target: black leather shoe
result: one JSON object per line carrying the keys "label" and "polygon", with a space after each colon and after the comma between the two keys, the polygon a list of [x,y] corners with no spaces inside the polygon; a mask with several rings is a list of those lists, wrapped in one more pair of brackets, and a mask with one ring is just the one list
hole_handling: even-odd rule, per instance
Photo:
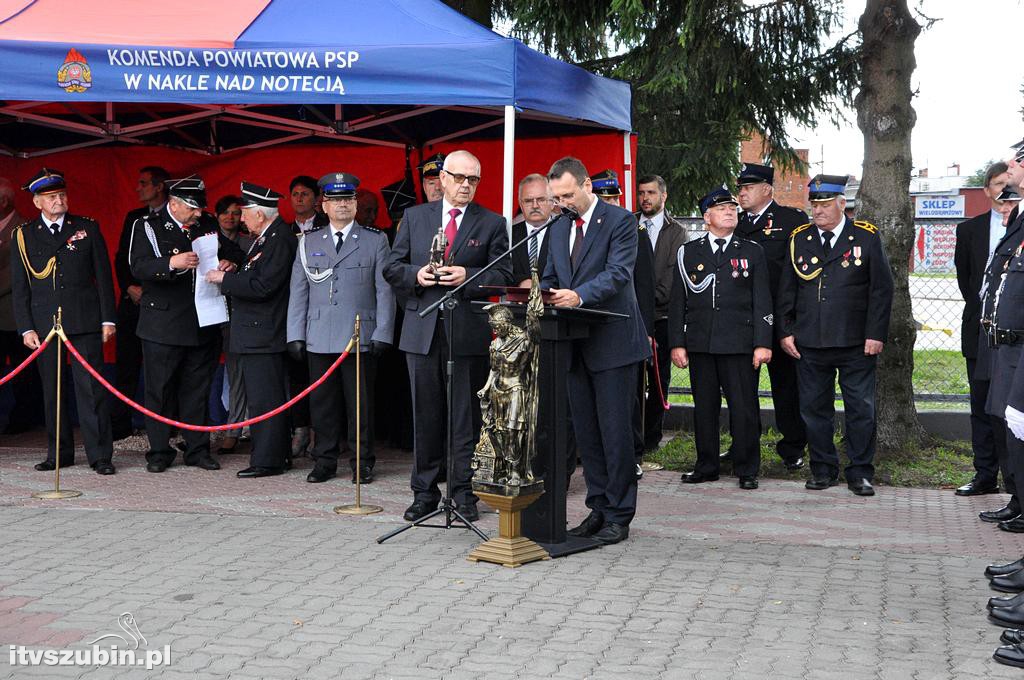
{"label": "black leather shoe", "polygon": [[994,608],[989,610],[989,621],[994,624],[999,625],[1005,628],[1024,628],[1024,608],[1018,607],[1012,608]]}
{"label": "black leather shoe", "polygon": [[752,476],[739,477],[739,488],[746,490],[753,490],[758,488],[759,485],[757,477]]}
{"label": "black leather shoe", "polygon": [[[1024,592],[1024,569],[1004,575],[993,577],[990,581],[990,587],[995,590],[1001,592],[1017,593]],[[1022,615],[1024,617],[1024,608],[1021,609]]]}
{"label": "black leather shoe", "polygon": [[466,504],[461,504],[457,505],[456,510],[467,522],[475,522],[479,520],[479,512],[475,503],[468,503]]}
{"label": "black leather shoe", "polygon": [[999,522],[997,525],[1001,530],[1013,533],[1024,533],[1024,516],[1019,516],[1009,520]]}
{"label": "black leather shoe", "polygon": [[982,521],[990,523],[996,523],[1009,520],[1014,519],[1020,516],[1020,511],[1008,505],[995,511],[983,511],[979,513],[979,517]]}
{"label": "black leather shoe", "polygon": [[787,470],[793,471],[798,470],[803,468],[805,464],[803,456],[798,458],[786,461],[783,462]]}
{"label": "black leather shoe", "polygon": [[333,478],[336,476],[336,471],[325,467],[315,466],[311,472],[307,476],[306,481],[310,483],[321,483]]}
{"label": "black leather shoe", "polygon": [[[359,480],[361,484],[368,484],[373,482],[375,480],[372,468],[365,467],[360,470]],[[351,480],[354,485],[356,482],[356,476],[355,471],[353,471]]]}
{"label": "black leather shoe", "polygon": [[604,525],[603,515],[593,510],[579,525],[567,531],[568,535],[579,537],[590,537],[597,533]]}
{"label": "black leather shoe", "polygon": [[405,510],[403,517],[405,521],[413,522],[420,519],[437,509],[437,502],[431,504],[426,501],[416,500]]}
{"label": "black leather shoe", "polygon": [[242,478],[255,478],[273,476],[283,474],[284,470],[281,468],[275,468],[255,466],[251,466],[237,472],[237,477]]}
{"label": "black leather shoe", "polygon": [[593,535],[593,538],[605,545],[610,545],[618,543],[628,538],[629,532],[628,525],[613,523],[608,523]]}
{"label": "black leather shoe", "polygon": [[720,479],[718,474],[711,475],[692,471],[694,472],[683,473],[681,477],[681,483],[694,484],[717,481]]}
{"label": "black leather shoe", "polygon": [[1024,630],[1016,629],[1008,629],[1003,631],[1000,637],[1000,641],[1009,645],[1016,645],[1024,643]]}
{"label": "black leather shoe", "polygon": [[1004,576],[1020,570],[1024,568],[1024,557],[1010,563],[997,565],[995,564],[989,565],[984,572],[986,577],[991,578],[998,576]]}
{"label": "black leather shoe", "polygon": [[813,477],[805,482],[805,488],[811,490],[823,490],[838,484],[838,478]]}
{"label": "black leather shoe", "polygon": [[202,456],[193,463],[189,463],[189,465],[206,470],[220,470],[221,468],[219,463],[209,455]]}
{"label": "black leather shoe", "polygon": [[1000,608],[1004,609],[1009,608],[1015,608],[1021,605],[1024,605],[1024,593],[1020,593],[1010,597],[995,597],[989,598],[987,605],[988,609],[995,609]]}
{"label": "black leather shoe", "polygon": [[117,472],[111,461],[101,461],[96,463],[93,467],[97,474],[104,475],[113,475]]}
{"label": "black leather shoe", "polygon": [[998,485],[995,481],[989,482],[980,482],[975,479],[960,487],[955,490],[955,495],[960,496],[973,496],[999,493]]}
{"label": "black leather shoe", "polygon": [[159,460],[161,461],[152,461],[148,462],[146,468],[148,472],[155,473],[161,473],[165,471],[168,467],[168,463],[165,461]]}
{"label": "black leather shoe", "polygon": [[[52,471],[56,469],[56,465],[54,461],[47,459],[35,465],[34,468],[37,471]],[[61,463],[61,469],[75,465],[75,461],[66,462],[62,460]]]}
{"label": "black leather shoe", "polygon": [[1020,645],[1009,645],[997,648],[993,654],[993,658],[1001,664],[1024,668],[1024,648]]}
{"label": "black leather shoe", "polygon": [[875,491],[869,480],[863,478],[848,481],[847,485],[850,491],[859,496],[875,496]]}

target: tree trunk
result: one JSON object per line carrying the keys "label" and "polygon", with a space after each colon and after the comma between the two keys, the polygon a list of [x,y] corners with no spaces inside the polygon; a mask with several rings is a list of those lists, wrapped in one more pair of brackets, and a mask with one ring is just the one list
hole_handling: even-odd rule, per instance
{"label": "tree trunk", "polygon": [[445,4],[489,29],[493,28],[491,15],[492,11],[492,0],[442,0]]}
{"label": "tree trunk", "polygon": [[911,135],[917,116],[911,105],[911,76],[916,65],[914,45],[921,28],[908,9],[907,0],[867,0],[859,25],[862,41],[861,64],[861,86],[855,100],[858,125],[864,136],[863,178],[857,197],[857,217],[877,225],[893,272],[895,287],[889,336],[878,366],[877,409],[877,431],[879,450],[900,451],[916,448],[925,436],[915,408],[912,379],[916,330],[912,313],[908,278],[914,235],[913,211],[909,193],[910,170],[912,166]]}

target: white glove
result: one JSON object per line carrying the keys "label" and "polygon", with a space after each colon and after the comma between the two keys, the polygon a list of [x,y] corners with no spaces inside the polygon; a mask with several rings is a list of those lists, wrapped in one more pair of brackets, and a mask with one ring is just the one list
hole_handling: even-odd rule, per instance
{"label": "white glove", "polygon": [[1024,440],[1024,413],[1008,405],[1005,411],[1007,425],[1017,439]]}

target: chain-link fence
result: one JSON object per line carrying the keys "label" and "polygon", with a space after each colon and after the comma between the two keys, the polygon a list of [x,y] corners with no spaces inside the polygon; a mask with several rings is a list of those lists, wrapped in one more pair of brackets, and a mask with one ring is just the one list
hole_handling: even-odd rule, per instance
{"label": "chain-link fence", "polygon": [[[932,408],[965,410],[969,409],[968,386],[965,361],[961,353],[961,320],[964,304],[956,279],[953,257],[955,245],[955,222],[927,220],[919,220],[915,225],[916,233],[912,271],[909,282],[913,313],[917,332],[914,355],[913,384],[919,408]],[[670,392],[674,401],[690,402],[689,375],[687,370],[673,368]],[[703,233],[701,220],[693,218],[677,218],[687,226],[691,238],[697,238]],[[770,385],[767,371],[761,371],[759,390],[762,398],[770,398]],[[762,404],[770,405],[770,400]]]}

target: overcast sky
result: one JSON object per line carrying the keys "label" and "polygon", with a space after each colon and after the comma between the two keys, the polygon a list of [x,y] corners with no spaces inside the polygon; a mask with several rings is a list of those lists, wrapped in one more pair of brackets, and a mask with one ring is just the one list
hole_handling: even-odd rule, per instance
{"label": "overcast sky", "polygon": [[[1024,121],[1021,110],[1024,105],[1024,59],[1020,56],[1024,41],[1024,4],[1019,0],[924,0],[922,11],[930,17],[942,19],[918,37],[915,49],[917,64],[911,84],[919,93],[912,102],[918,119],[913,134],[914,168],[928,167],[931,177],[946,175],[948,166],[959,162],[962,174],[971,174],[990,159],[1005,159],[1009,154],[1009,145],[1024,138]],[[823,170],[819,164],[824,156],[824,173],[862,176],[863,140],[851,110],[847,115],[850,124],[841,130],[827,124],[815,131],[794,129],[792,135],[794,146],[809,149],[812,174]],[[864,5],[864,0],[847,0],[846,30],[853,30]]]}

